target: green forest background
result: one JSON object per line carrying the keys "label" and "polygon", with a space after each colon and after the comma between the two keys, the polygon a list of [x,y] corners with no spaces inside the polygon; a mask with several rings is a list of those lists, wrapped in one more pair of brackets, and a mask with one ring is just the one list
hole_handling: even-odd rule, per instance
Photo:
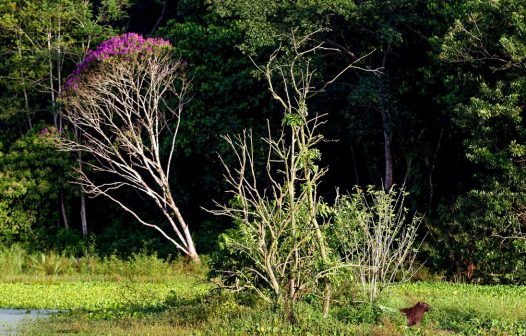
{"label": "green forest background", "polygon": [[[418,257],[428,270],[450,278],[466,274],[467,280],[486,283],[524,283],[526,242],[526,130],[523,119],[526,99],[526,3],[518,0],[302,0],[290,1],[268,0],[191,0],[169,1],[145,0],[42,0],[0,0],[0,243],[7,245],[18,243],[33,251],[55,250],[77,255],[93,249],[100,255],[116,254],[125,257],[136,251],[156,252],[161,256],[176,255],[175,248],[155,231],[144,227],[105,198],[86,198],[72,182],[79,158],[58,150],[46,135],[68,127],[62,119],[60,96],[63,82],[86,53],[111,36],[128,31],[171,40],[192,81],[191,96],[182,116],[171,183],[174,195],[191,230],[198,252],[209,254],[217,249],[217,236],[233,224],[204,210],[229,201],[218,154],[230,161],[228,147],[221,137],[250,127],[258,138],[266,135],[267,121],[279,126],[283,116],[254,65],[264,63],[292,30],[304,33],[327,27],[316,38],[342,52],[322,55],[315,59],[319,83],[329,79],[358,58],[363,69],[378,69],[382,72],[348,71],[326,90],[310,101],[310,110],[329,114],[321,132],[330,140],[321,146],[322,166],[330,167],[320,190],[326,200],[335,199],[337,186],[341,192],[351,191],[356,186],[386,186],[387,182],[406,187],[410,210],[425,217],[419,233],[426,237]],[[120,195],[152,223],[163,218],[137,193]],[[84,199],[88,230],[82,230],[81,212]]]}

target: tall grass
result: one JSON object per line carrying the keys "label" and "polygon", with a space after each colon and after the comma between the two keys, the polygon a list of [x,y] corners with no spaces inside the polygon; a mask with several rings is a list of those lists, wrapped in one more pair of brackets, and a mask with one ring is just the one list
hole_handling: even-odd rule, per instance
{"label": "tall grass", "polygon": [[20,274],[24,271],[24,265],[28,257],[28,253],[23,248],[18,245],[13,245],[9,247],[1,246],[0,244],[0,265],[2,265],[2,271],[0,274],[5,274],[9,275]]}
{"label": "tall grass", "polygon": [[108,279],[112,280],[146,278],[150,281],[156,278],[160,281],[166,278],[188,273],[199,273],[203,274],[204,270],[199,269],[199,266],[191,266],[182,259],[168,260],[160,258],[155,254],[149,254],[145,252],[135,253],[125,260],[114,255],[100,257],[92,253],[87,253],[81,258],[69,256],[62,252],[51,251],[30,253],[22,247],[16,244],[9,247],[0,246],[0,262],[1,268],[0,281],[18,281],[23,278],[45,279],[51,277],[86,277]]}

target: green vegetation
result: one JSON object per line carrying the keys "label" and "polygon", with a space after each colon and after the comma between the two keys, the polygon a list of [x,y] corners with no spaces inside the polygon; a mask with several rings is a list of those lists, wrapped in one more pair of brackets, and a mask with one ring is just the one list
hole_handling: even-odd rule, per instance
{"label": "green vegetation", "polygon": [[[280,46],[283,52],[274,61],[272,80],[279,84],[278,68],[290,61],[293,54],[289,41],[291,34],[302,36],[318,31],[308,46],[323,45],[324,51],[309,55],[312,90],[319,90],[323,83],[332,83],[308,100],[309,111],[327,115],[319,134],[334,141],[319,143],[319,167],[330,167],[319,187],[318,196],[330,205],[335,198],[334,187],[346,192],[354,188],[406,186],[408,209],[426,215],[418,233],[429,234],[417,259],[427,261],[433,272],[443,273],[450,279],[462,277],[481,283],[524,283],[524,208],[526,203],[524,101],[526,47],[521,40],[525,30],[526,5],[518,0],[479,1],[349,1],[345,0],[282,2],[277,0],[209,1],[106,0],[88,4],[82,0],[7,0],[0,3],[0,241],[6,244],[21,243],[35,251],[57,250],[80,255],[90,234],[100,255],[118,254],[124,258],[145,248],[164,257],[177,252],[158,231],[140,227],[140,221],[120,206],[100,197],[92,199],[79,186],[70,183],[81,169],[91,181],[113,183],[112,173],[88,168],[97,160],[92,154],[57,152],[54,140],[65,132],[74,138],[75,128],[65,117],[64,85],[89,51],[97,48],[101,42],[122,33],[141,33],[149,37],[168,39],[174,48],[174,62],[179,61],[192,84],[180,118],[167,118],[167,130],[178,130],[173,150],[168,136],[162,136],[155,148],[163,168],[171,158],[173,164],[166,185],[158,190],[169,189],[188,228],[185,241],[192,237],[198,253],[213,253],[217,248],[217,237],[234,225],[230,219],[213,217],[201,209],[231,202],[217,153],[231,167],[236,159],[220,136],[227,134],[233,136],[250,127],[254,135],[255,168],[265,166],[266,126],[279,131],[285,110],[273,100],[262,75],[253,64],[263,65]],[[172,229],[162,207],[154,212],[155,202],[129,192],[122,185],[110,192],[145,222],[167,232]],[[123,148],[124,141],[109,137],[108,148]],[[331,80],[350,64],[355,68]]]}
{"label": "green vegetation", "polygon": [[447,315],[457,315],[462,318],[484,321],[489,320],[496,320],[504,322],[526,321],[526,310],[525,301],[526,287],[522,286],[498,285],[490,286],[440,282],[420,282],[401,284],[388,288],[384,294],[385,304],[389,306],[398,306],[402,299],[408,302],[425,297],[425,301],[433,306],[433,315],[444,324],[449,319],[454,322],[455,318]]}
{"label": "green vegetation", "polygon": [[[433,282],[406,283],[387,287],[375,305],[353,303],[352,299],[361,289],[341,283],[334,292],[335,303],[328,318],[324,319],[321,304],[314,298],[296,305],[297,321],[292,326],[280,312],[254,295],[214,290],[212,285],[203,280],[204,270],[188,269],[184,262],[163,262],[163,267],[154,267],[155,271],[147,270],[146,258],[154,262],[157,258],[144,256],[136,256],[135,261],[126,261],[115,258],[93,262],[101,270],[111,264],[126,265],[140,275],[134,276],[130,272],[126,278],[111,280],[96,279],[88,271],[59,275],[38,278],[30,274],[19,274],[24,281],[11,282],[4,278],[0,284],[0,306],[11,307],[64,309],[68,310],[50,318],[24,324],[19,330],[18,335],[260,335],[467,335],[526,335],[526,287],[514,286],[488,286]],[[410,328],[405,326],[405,318],[398,312],[399,308],[412,305],[418,300],[424,300],[434,308],[426,315],[421,325]],[[173,270],[169,276],[165,273],[167,269]]]}
{"label": "green vegetation", "polygon": [[175,261],[160,258],[155,255],[144,253],[134,253],[126,259],[122,259],[114,255],[102,258],[88,253],[84,256],[79,258],[56,252],[38,252],[30,253],[19,245],[13,245],[9,247],[0,247],[0,264],[2,264],[2,272],[0,276],[0,281],[6,283],[14,283],[20,281],[24,283],[53,283],[55,279],[77,281],[83,280],[92,281],[109,281],[140,280],[151,282],[174,278],[178,274],[193,271],[199,273],[204,277],[204,272],[198,265],[188,264],[182,259]]}
{"label": "green vegetation", "polygon": [[[526,335],[525,291],[526,275],[526,3],[522,0],[173,0],[0,0],[0,307],[67,309],[51,319],[23,326],[22,335],[80,334],[311,335]],[[419,327],[407,328],[398,308],[424,300],[434,308]],[[415,278],[425,282],[409,283],[413,265],[424,265]]]}
{"label": "green vegetation", "polygon": [[0,290],[2,294],[0,305],[4,307],[21,308],[34,308],[73,309],[99,310],[112,309],[117,310],[125,308],[130,303],[141,305],[137,308],[146,308],[157,305],[164,300],[170,291],[170,284],[150,283],[129,283],[125,281],[118,283],[104,281],[96,282],[84,282],[72,281],[53,283],[57,280],[47,280],[50,282],[37,284],[15,283],[4,283],[0,285]]}

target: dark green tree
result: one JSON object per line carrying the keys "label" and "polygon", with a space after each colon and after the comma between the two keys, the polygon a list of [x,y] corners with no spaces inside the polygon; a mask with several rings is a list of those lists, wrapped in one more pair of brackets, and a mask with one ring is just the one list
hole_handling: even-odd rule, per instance
{"label": "dark green tree", "polygon": [[0,151],[0,242],[5,243],[36,241],[38,233],[46,235],[68,225],[59,214],[70,210],[63,207],[64,203],[61,197],[69,197],[79,189],[69,184],[68,180],[73,172],[74,161],[67,153],[57,151],[56,142],[59,135],[57,129],[53,127],[46,127],[41,124],[42,128],[36,127],[3,151]]}
{"label": "dark green tree", "polygon": [[489,281],[517,282],[524,278],[524,263],[523,256],[526,249],[526,240],[523,233],[526,228],[525,214],[526,204],[526,171],[524,165],[526,154],[526,132],[524,126],[524,115],[526,79],[525,75],[526,45],[523,38],[526,33],[526,6],[522,1],[507,0],[497,2],[475,1],[465,1],[455,6],[454,17],[447,32],[440,39],[440,59],[449,73],[445,81],[454,94],[443,97],[451,110],[451,119],[457,133],[461,137],[465,158],[470,163],[462,189],[453,205],[443,207],[442,218],[444,229],[448,233],[444,235],[446,245],[450,248],[459,267],[476,266],[476,276]]}
{"label": "dark green tree", "polygon": [[200,223],[196,237],[196,245],[206,250],[212,249],[218,235],[228,224],[205,213],[199,207],[211,207],[211,200],[224,201],[224,183],[218,153],[224,154],[226,160],[230,160],[229,151],[221,136],[240,132],[244,128],[252,127],[257,134],[265,134],[266,124],[265,120],[273,116],[269,95],[263,82],[254,76],[255,68],[248,56],[244,55],[237,47],[243,40],[243,34],[233,22],[224,20],[204,9],[187,8],[188,16],[182,23],[172,19],[166,26],[158,29],[158,35],[170,39],[175,49],[176,55],[187,63],[186,69],[191,80],[191,101],[186,105],[177,142],[177,161],[188,164],[174,166],[173,183],[181,187],[174,191],[182,201],[181,205],[191,217],[189,222]]}
{"label": "dark green tree", "polygon": [[[87,50],[101,39],[114,33],[109,23],[123,18],[128,0],[102,0],[95,6],[89,2],[78,0],[47,0],[43,1],[13,0],[0,2],[0,113],[1,139],[7,146],[33,128],[33,124],[41,122],[52,123],[60,132],[64,127],[60,113],[59,99],[62,93],[63,84],[71,68],[82,59]],[[62,222],[67,225],[68,221],[65,200],[72,199],[71,195],[59,195]],[[82,229],[85,236],[87,233],[85,199],[82,193],[80,195]],[[82,165],[80,156],[77,164]]]}

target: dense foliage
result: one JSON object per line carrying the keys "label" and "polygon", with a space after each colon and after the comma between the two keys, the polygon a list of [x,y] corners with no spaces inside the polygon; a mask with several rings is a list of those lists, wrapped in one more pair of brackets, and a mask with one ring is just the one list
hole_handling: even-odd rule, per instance
{"label": "dense foliage", "polygon": [[[330,203],[335,197],[334,185],[347,192],[354,187],[404,185],[409,194],[406,205],[426,216],[419,230],[427,235],[420,261],[434,272],[471,281],[513,283],[525,283],[524,269],[526,189],[524,107],[525,103],[526,5],[518,0],[416,1],[329,0],[325,1],[152,1],[11,0],[0,2],[0,240],[5,243],[22,242],[37,250],[73,244],[80,254],[82,218],[87,218],[87,229],[100,252],[126,254],[145,248],[162,251],[163,256],[174,252],[156,234],[141,229],[135,220],[114,206],[100,199],[85,199],[79,188],[69,183],[74,169],[94,158],[58,152],[53,145],[53,136],[68,126],[62,119],[60,98],[67,78],[90,49],[119,32],[134,32],[171,40],[177,58],[183,60],[192,82],[192,99],[185,106],[177,139],[171,185],[182,212],[191,227],[198,251],[214,251],[218,235],[233,224],[226,220],[216,218],[201,209],[211,207],[212,201],[229,204],[218,152],[228,164],[235,161],[220,135],[240,133],[244,128],[252,128],[256,139],[266,136],[266,119],[277,130],[283,117],[251,60],[260,65],[293,31],[298,35],[327,27],[316,39],[334,50],[318,54],[311,62],[318,71],[312,79],[316,88],[353,62],[362,69],[350,70],[310,101],[310,109],[328,114],[321,131],[331,141],[321,144],[321,166],[330,168],[318,193]],[[162,217],[151,212],[147,203],[137,195],[123,192],[122,197],[150,222],[163,223]],[[262,142],[255,141],[255,151],[263,152]],[[162,146],[163,156],[171,149],[167,141]],[[257,164],[264,165],[265,155]],[[58,237],[67,237],[57,244]]]}
{"label": "dense foliage", "polygon": [[[59,135],[57,129],[50,127],[45,127],[40,130],[37,126],[13,143],[7,152],[0,152],[0,165],[3,169],[0,175],[0,192],[2,196],[0,200],[0,242],[9,244],[19,241],[37,241],[39,235],[55,232],[62,222],[59,215],[60,201],[73,194],[76,188],[67,182],[73,175],[71,158],[65,153],[57,151],[55,144]],[[51,237],[39,237],[49,240]],[[69,212],[69,208],[61,210]]]}

